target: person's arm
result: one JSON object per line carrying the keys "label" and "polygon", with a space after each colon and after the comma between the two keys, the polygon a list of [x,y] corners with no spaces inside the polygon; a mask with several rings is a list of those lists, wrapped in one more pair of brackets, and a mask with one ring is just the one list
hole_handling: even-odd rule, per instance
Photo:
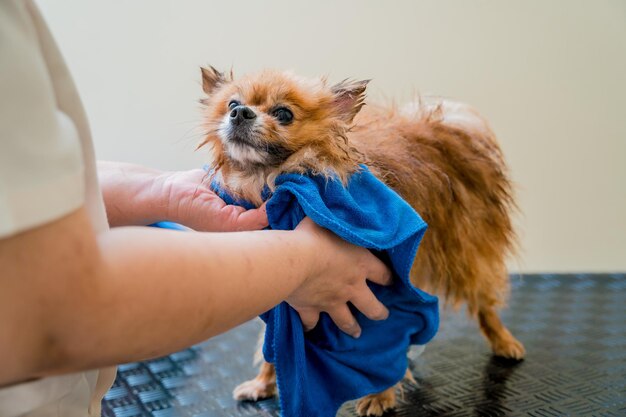
{"label": "person's arm", "polygon": [[[134,164],[100,161],[97,166],[109,222],[112,227],[131,225],[144,225],[165,219],[176,221],[200,231],[225,231],[258,230],[268,225],[267,215],[264,205],[258,209],[246,210],[241,207],[228,205],[207,186],[207,176],[205,171],[199,169],[187,171],[165,172]],[[305,297],[303,304],[297,294],[307,295],[326,292],[326,288],[319,287],[301,290],[289,299],[290,303],[299,313],[306,329],[311,329],[316,325],[320,312],[307,307],[311,301]],[[342,325],[349,334],[358,335],[360,330],[345,303],[336,306],[328,313]],[[353,296],[352,303],[358,308],[368,312],[368,306],[377,303],[372,291],[361,291],[359,296]]]}
{"label": "person's arm", "polygon": [[185,171],[166,172],[133,164],[99,161],[98,172],[110,227],[137,225],[145,225],[165,220],[181,223],[197,231],[227,231],[258,230],[267,226],[267,219],[264,206],[258,209],[246,210],[241,207],[227,204],[208,188],[206,172],[200,169]]}
{"label": "person's arm", "polygon": [[306,219],[295,231],[272,231],[229,233],[189,233],[138,227],[121,227],[96,235],[83,208],[72,214],[50,224],[0,240],[0,350],[0,386],[47,375],[100,367],[163,355],[206,339],[246,321],[286,299],[313,317],[321,311],[329,311],[344,330],[358,334],[358,326],[345,304],[351,300],[371,318],[382,319],[389,313],[371,294],[365,282],[365,277],[380,283],[390,283],[391,277],[385,266],[367,250],[350,245]]}

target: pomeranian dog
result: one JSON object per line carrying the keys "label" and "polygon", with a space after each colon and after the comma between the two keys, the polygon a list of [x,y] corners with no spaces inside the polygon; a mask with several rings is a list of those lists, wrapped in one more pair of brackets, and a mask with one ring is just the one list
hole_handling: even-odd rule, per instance
{"label": "pomeranian dog", "polygon": [[[236,79],[211,67],[202,69],[204,125],[207,133],[200,146],[210,146],[214,179],[231,194],[258,205],[262,204],[262,190],[267,186],[272,191],[277,176],[282,173],[312,173],[340,179],[345,182],[364,163],[381,180],[402,196],[430,225],[414,263],[410,278],[415,286],[443,297],[447,304],[455,306],[465,302],[470,315],[476,319],[494,354],[505,358],[522,359],[525,353],[524,347],[501,322],[496,310],[505,303],[509,288],[505,259],[515,249],[515,235],[510,216],[515,204],[505,162],[494,135],[483,118],[468,106],[446,100],[421,99],[401,109],[370,105],[364,107],[367,82],[346,80],[331,86],[325,78],[308,79],[285,72],[269,70]],[[258,377],[235,388],[234,395],[237,400],[256,400],[276,395],[276,380],[273,365],[263,362]],[[359,399],[356,408],[359,415],[381,415],[397,403],[393,388]]]}

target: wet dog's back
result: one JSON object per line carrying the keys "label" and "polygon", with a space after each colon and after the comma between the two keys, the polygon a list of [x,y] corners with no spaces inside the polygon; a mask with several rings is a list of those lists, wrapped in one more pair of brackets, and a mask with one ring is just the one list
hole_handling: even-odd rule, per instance
{"label": "wet dog's back", "polygon": [[508,291],[508,280],[505,261],[515,248],[515,236],[510,216],[515,206],[506,166],[495,136],[483,118],[468,106],[448,101],[432,99],[416,102],[400,110],[378,106],[366,106],[355,118],[355,126],[349,136],[351,143],[364,155],[373,172],[394,189],[420,213],[429,226],[412,271],[412,279],[417,287],[443,295],[446,301],[455,305],[466,301],[471,314],[478,314],[484,331],[497,354],[519,358],[523,355],[523,347],[509,334],[502,334],[505,328],[498,323],[493,323],[491,311],[505,302]]}

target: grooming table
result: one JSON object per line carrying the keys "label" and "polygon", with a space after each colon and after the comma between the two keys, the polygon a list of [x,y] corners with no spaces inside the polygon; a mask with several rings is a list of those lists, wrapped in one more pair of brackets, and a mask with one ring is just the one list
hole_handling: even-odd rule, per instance
{"label": "grooming table", "polygon": [[[581,274],[577,275],[512,275],[512,293],[509,308],[503,311],[503,319],[511,331],[526,345],[527,358],[518,363],[492,357],[487,344],[479,333],[476,323],[467,319],[464,312],[442,311],[440,331],[421,356],[409,355],[416,384],[405,382],[398,408],[385,416],[626,416],[626,274]],[[251,403],[238,403],[232,399],[232,390],[237,384],[255,376],[252,358],[261,326],[259,321],[255,320],[201,344],[159,359],[119,366],[116,382],[103,401],[103,417],[128,417],[139,416],[164,417],[279,416],[277,400],[272,399]],[[353,403],[347,403],[339,412],[338,417],[355,416]]]}

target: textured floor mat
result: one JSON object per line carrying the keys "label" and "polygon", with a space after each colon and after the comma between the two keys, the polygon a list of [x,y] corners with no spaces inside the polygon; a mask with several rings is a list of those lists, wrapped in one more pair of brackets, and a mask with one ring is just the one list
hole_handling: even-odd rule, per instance
{"label": "textured floor mat", "polygon": [[[509,328],[526,346],[528,356],[523,362],[513,363],[493,358],[475,323],[467,319],[463,313],[443,312],[441,330],[422,355],[410,361],[416,384],[405,384],[399,407],[387,416],[626,416],[626,274],[605,275],[525,275],[512,277],[512,297],[509,308],[503,312],[503,319]],[[251,363],[260,327],[259,322],[253,321],[207,342],[160,359],[120,366],[117,379],[103,401],[103,416],[108,417],[152,416],[156,417],[279,416],[278,404],[274,399],[251,403],[238,403],[232,399],[231,390],[239,383],[256,375]],[[355,416],[353,403],[348,403],[338,412],[340,417]]]}

